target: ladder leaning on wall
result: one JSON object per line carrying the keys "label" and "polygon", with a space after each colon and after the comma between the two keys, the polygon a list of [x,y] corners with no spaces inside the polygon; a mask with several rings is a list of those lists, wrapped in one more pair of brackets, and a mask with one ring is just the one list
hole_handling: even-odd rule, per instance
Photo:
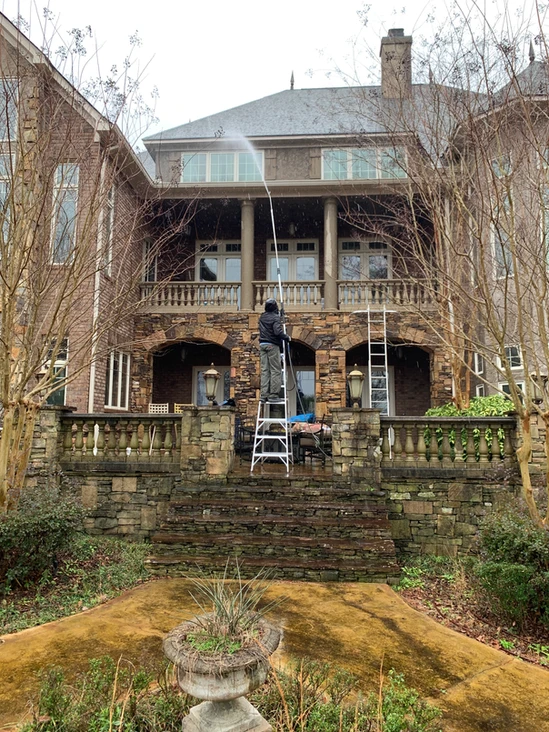
{"label": "ladder leaning on wall", "polygon": [[370,408],[376,408],[381,410],[381,414],[390,415],[390,397],[388,363],[387,334],[387,312],[384,307],[381,311],[367,309],[367,315],[369,352],[369,365],[368,365]]}
{"label": "ladder leaning on wall", "polygon": [[288,346],[284,343],[281,354],[282,390],[283,396],[276,401],[263,402],[259,400],[253,447],[251,470],[252,474],[256,464],[268,460],[280,460],[286,467],[286,475],[289,475],[289,467],[293,459],[292,436],[288,416],[289,411],[287,387],[286,351]]}

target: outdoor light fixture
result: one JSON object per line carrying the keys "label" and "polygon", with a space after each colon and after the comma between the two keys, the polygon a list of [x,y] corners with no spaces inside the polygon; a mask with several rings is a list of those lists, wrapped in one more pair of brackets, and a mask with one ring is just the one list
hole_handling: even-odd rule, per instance
{"label": "outdoor light fixture", "polygon": [[292,222],[290,222],[289,227],[289,235],[290,237],[294,237],[296,232],[296,227],[294,223]]}
{"label": "outdoor light fixture", "polygon": [[210,369],[204,372],[204,379],[206,396],[209,401],[213,404],[216,398],[217,384],[220,378],[220,373],[214,368],[214,364],[212,362]]}
{"label": "outdoor light fixture", "polygon": [[347,378],[351,400],[354,408],[358,408],[362,395],[362,389],[365,376],[359,369],[355,363],[354,370],[349,373]]}
{"label": "outdoor light fixture", "polygon": [[540,375],[536,374],[531,374],[530,377],[534,387],[533,401],[537,404],[541,404],[544,401],[546,388],[548,379],[548,376],[543,374]]}

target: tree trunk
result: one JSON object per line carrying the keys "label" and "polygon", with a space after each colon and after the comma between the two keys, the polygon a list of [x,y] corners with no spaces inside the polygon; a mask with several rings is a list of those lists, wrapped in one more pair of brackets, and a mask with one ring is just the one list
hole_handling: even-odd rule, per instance
{"label": "tree trunk", "polygon": [[529,413],[525,413],[521,418],[522,432],[521,434],[522,442],[520,446],[516,451],[521,477],[523,496],[527,505],[529,514],[533,522],[538,526],[543,528],[545,523],[537,506],[533,492],[530,472],[529,471],[529,463],[532,452],[532,441],[530,417]]}
{"label": "tree trunk", "polygon": [[21,403],[11,403],[5,408],[2,435],[0,439],[0,514],[16,508],[20,494],[24,484],[29,459],[32,447],[33,434],[39,407],[37,403],[25,400]]}

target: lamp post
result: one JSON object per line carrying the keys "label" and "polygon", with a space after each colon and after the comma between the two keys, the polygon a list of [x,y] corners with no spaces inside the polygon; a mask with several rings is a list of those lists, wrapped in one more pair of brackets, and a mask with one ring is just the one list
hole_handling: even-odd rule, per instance
{"label": "lamp post", "polygon": [[216,403],[215,401],[217,388],[217,384],[220,377],[220,373],[214,368],[214,364],[212,362],[210,369],[204,372],[204,376],[205,390],[207,399],[211,402],[212,406]]}
{"label": "lamp post", "polygon": [[365,376],[359,369],[355,363],[354,370],[349,373],[347,378],[348,382],[350,395],[353,408],[358,408],[362,395],[362,389]]}
{"label": "lamp post", "polygon": [[534,391],[533,400],[535,404],[540,404],[544,401],[547,384],[548,380],[548,376],[543,374],[531,374],[530,377],[534,387]]}

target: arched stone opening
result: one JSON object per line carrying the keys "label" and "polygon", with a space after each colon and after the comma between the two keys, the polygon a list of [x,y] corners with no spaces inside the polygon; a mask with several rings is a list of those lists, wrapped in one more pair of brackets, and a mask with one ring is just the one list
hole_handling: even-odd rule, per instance
{"label": "arched stone opening", "polygon": [[230,396],[231,351],[223,346],[201,339],[193,339],[168,344],[153,353],[153,385],[152,394],[154,403],[168,403],[170,412],[174,410],[175,403],[203,405],[208,403],[204,391],[203,372],[209,368],[212,362],[221,375],[218,385],[217,400],[219,404]]}
{"label": "arched stone opening", "polygon": [[[388,383],[389,403],[388,408],[390,414],[401,416],[414,416],[423,415],[431,405],[431,371],[430,364],[431,354],[424,348],[414,345],[394,342],[387,347],[388,365]],[[354,368],[355,363],[365,376],[362,399],[362,406],[367,407],[371,406],[370,401],[369,370],[370,350],[366,341],[349,349],[346,353],[346,369],[347,373]],[[387,413],[387,405],[381,403],[371,405],[380,407],[383,413]],[[351,405],[348,397],[347,404]]]}

